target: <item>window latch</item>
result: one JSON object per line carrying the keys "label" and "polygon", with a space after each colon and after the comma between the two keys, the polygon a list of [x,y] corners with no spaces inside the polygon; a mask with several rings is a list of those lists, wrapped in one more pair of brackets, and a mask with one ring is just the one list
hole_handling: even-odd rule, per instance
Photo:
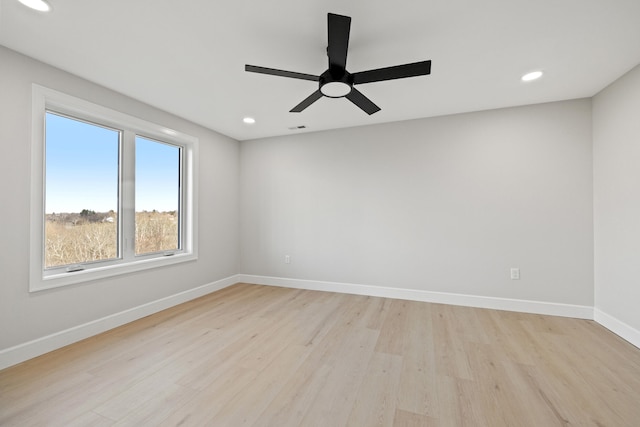
{"label": "window latch", "polygon": [[75,272],[84,270],[84,267],[81,265],[77,265],[71,265],[67,267],[66,268],[66,272]]}

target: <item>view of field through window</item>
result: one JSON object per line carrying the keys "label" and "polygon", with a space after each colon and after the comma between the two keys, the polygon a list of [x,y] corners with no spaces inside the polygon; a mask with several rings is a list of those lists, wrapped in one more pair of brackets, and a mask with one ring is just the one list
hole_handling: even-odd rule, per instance
{"label": "view of field through window", "polygon": [[[45,268],[121,258],[121,249],[118,244],[121,223],[118,212],[121,203],[119,199],[121,192],[119,185],[121,169],[122,132],[117,130],[47,111],[45,138]],[[179,249],[180,197],[180,147],[141,137],[135,137],[135,254],[139,255]]]}
{"label": "view of field through window", "polygon": [[179,249],[179,239],[178,216],[180,201],[179,177],[180,169],[180,148],[175,146],[141,137],[136,137],[135,200],[136,211],[135,220],[136,235],[135,240],[135,255]]}

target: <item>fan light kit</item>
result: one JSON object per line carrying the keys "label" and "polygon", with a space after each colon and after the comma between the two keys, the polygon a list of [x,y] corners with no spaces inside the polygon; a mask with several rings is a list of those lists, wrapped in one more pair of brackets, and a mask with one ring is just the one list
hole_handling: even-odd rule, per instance
{"label": "fan light kit", "polygon": [[536,80],[542,77],[543,73],[543,72],[538,70],[538,71],[529,72],[521,77],[521,80],[525,82]]}
{"label": "fan light kit", "polygon": [[349,84],[340,82],[328,82],[320,87],[320,90],[324,96],[334,98],[338,98],[343,97],[347,95],[351,92],[352,88]]}
{"label": "fan light kit", "polygon": [[301,112],[323,96],[331,98],[340,98],[345,97],[369,115],[376,113],[380,108],[353,86],[357,85],[381,81],[426,75],[430,74],[431,66],[430,60],[354,73],[349,73],[346,69],[347,54],[349,41],[351,17],[328,13],[328,43],[327,52],[329,68],[319,76],[245,64],[245,71],[270,75],[313,81],[319,83],[319,88],[289,112]]}
{"label": "fan light kit", "polygon": [[43,12],[47,12],[51,10],[51,7],[46,1],[42,0],[19,0],[19,2],[28,7],[35,10]]}

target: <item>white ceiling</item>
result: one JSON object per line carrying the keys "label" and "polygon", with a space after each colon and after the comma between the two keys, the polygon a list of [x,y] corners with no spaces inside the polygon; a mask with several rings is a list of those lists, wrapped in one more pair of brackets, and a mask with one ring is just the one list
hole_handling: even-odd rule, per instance
{"label": "white ceiling", "polygon": [[[26,8],[16,0],[0,0],[0,44],[239,140],[386,122],[591,96],[640,62],[640,0],[314,0],[224,1],[198,0],[49,0],[54,9],[46,15]],[[244,64],[248,64],[318,75],[326,69],[327,12],[352,16],[347,70],[353,72],[432,59],[432,75],[363,85],[357,88],[383,109],[370,117],[346,99],[321,99],[300,114],[287,112],[318,88],[314,82],[244,72]],[[520,75],[535,68],[545,70],[543,79],[530,83],[520,83]],[[246,116],[255,117],[256,123],[248,126],[241,121]],[[308,127],[305,131],[287,129],[301,124]]]}

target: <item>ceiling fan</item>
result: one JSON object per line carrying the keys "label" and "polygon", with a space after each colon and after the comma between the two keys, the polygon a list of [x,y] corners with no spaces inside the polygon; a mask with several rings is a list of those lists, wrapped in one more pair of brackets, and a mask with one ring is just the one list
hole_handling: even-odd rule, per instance
{"label": "ceiling fan", "polygon": [[338,98],[345,97],[369,115],[376,113],[380,108],[353,86],[355,85],[418,76],[430,74],[431,64],[430,60],[376,69],[350,74],[346,69],[351,17],[328,13],[328,43],[327,52],[329,68],[319,76],[245,64],[245,71],[291,78],[314,81],[319,83],[319,88],[289,112],[301,112],[323,96],[331,98]]}

